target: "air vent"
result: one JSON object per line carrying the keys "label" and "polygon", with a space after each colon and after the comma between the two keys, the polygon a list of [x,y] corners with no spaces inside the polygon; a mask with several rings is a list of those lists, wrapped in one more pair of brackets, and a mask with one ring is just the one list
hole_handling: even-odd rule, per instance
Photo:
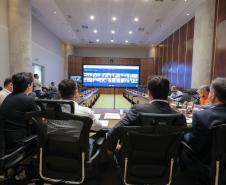
{"label": "air vent", "polygon": [[67,20],[68,19],[72,19],[72,16],[70,15],[66,15]]}
{"label": "air vent", "polygon": [[138,30],[139,31],[144,31],[144,28],[143,27],[139,27]]}
{"label": "air vent", "polygon": [[89,26],[85,25],[80,26],[84,29],[88,29],[88,27]]}
{"label": "air vent", "polygon": [[89,44],[94,44],[96,42],[90,41],[89,40]]}
{"label": "air vent", "polygon": [[32,7],[32,15],[37,18],[40,18],[45,17],[43,15],[38,8],[36,8]]}
{"label": "air vent", "polygon": [[160,19],[156,19],[155,23],[156,21],[156,23],[160,22]]}

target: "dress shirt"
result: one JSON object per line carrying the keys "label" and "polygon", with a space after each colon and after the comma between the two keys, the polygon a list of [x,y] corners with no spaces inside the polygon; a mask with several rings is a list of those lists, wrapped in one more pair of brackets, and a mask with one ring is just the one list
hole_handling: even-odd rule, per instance
{"label": "dress shirt", "polygon": [[[96,131],[98,131],[102,129],[102,126],[100,122],[95,116],[92,110],[87,107],[80,106],[77,102],[74,101],[74,114],[80,116],[86,116],[90,117],[93,121],[93,123],[91,129],[91,130]],[[70,106],[68,105],[62,105],[62,111],[65,112],[70,113]]]}
{"label": "dress shirt", "polygon": [[0,90],[0,107],[2,103],[5,99],[11,92],[4,88],[1,92]]}

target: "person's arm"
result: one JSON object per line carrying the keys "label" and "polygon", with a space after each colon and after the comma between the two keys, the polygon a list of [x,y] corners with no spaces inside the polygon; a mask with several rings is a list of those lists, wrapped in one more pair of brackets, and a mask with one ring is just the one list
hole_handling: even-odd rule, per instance
{"label": "person's arm", "polygon": [[120,128],[123,126],[135,125],[136,122],[138,117],[138,114],[136,110],[136,105],[132,107],[128,113],[116,126],[111,129],[108,135],[106,143],[107,149],[111,151],[114,151],[118,142],[121,138],[121,135]]}

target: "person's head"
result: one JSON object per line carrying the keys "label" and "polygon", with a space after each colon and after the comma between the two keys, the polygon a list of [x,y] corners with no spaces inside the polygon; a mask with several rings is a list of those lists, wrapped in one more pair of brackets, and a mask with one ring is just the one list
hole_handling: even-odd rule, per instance
{"label": "person's head", "polygon": [[51,86],[55,86],[55,83],[53,82],[51,82]]}
{"label": "person's head", "polygon": [[211,83],[209,96],[208,98],[210,103],[214,105],[222,104],[226,104],[226,78],[217,78]]}
{"label": "person's head", "polygon": [[34,78],[37,79],[39,79],[39,75],[38,74],[34,74]]}
{"label": "person's head", "polygon": [[76,85],[74,81],[69,79],[65,79],[59,83],[58,88],[62,98],[64,99],[73,100],[75,99],[78,92]]}
{"label": "person's head", "polygon": [[171,92],[177,92],[177,87],[175,86],[171,86]]}
{"label": "person's head", "polygon": [[147,85],[148,89],[148,93],[151,100],[154,99],[158,99],[167,100],[169,92],[170,87],[170,83],[168,79],[166,77],[160,76],[153,76],[155,77],[151,77],[148,81]]}
{"label": "person's head", "polygon": [[13,86],[12,79],[10,78],[6,78],[4,82],[4,88],[11,92],[13,91]]}
{"label": "person's head", "polygon": [[208,98],[208,97],[210,90],[210,89],[208,85],[204,85],[200,87],[199,92],[201,98]]}
{"label": "person's head", "polygon": [[12,76],[13,89],[13,93],[23,93],[27,94],[27,95],[31,93],[33,89],[33,77],[31,73],[20,72],[22,73],[18,73]]}

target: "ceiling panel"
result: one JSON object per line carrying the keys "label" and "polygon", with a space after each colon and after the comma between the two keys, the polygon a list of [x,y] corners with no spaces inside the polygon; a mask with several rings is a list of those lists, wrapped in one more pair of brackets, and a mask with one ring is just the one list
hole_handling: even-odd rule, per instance
{"label": "ceiling panel", "polygon": [[[33,15],[64,42],[80,45],[94,44],[103,45],[121,45],[146,46],[157,43],[161,41],[193,17],[196,9],[203,0],[162,0],[164,1],[157,0],[32,0],[33,11]],[[96,19],[92,21],[89,19],[89,15],[94,15]],[[117,17],[116,22],[112,21],[113,16]],[[139,18],[139,22],[134,22],[135,17]],[[98,30],[98,33],[93,33],[94,28]],[[86,26],[89,28],[87,29],[82,28],[82,25]],[[115,30],[115,34],[111,34],[111,30]],[[134,33],[131,35],[128,33],[130,30]],[[115,43],[110,43],[112,38]],[[99,38],[99,43],[95,42]],[[140,27],[141,31],[137,31]],[[128,43],[124,42],[128,39]]]}

